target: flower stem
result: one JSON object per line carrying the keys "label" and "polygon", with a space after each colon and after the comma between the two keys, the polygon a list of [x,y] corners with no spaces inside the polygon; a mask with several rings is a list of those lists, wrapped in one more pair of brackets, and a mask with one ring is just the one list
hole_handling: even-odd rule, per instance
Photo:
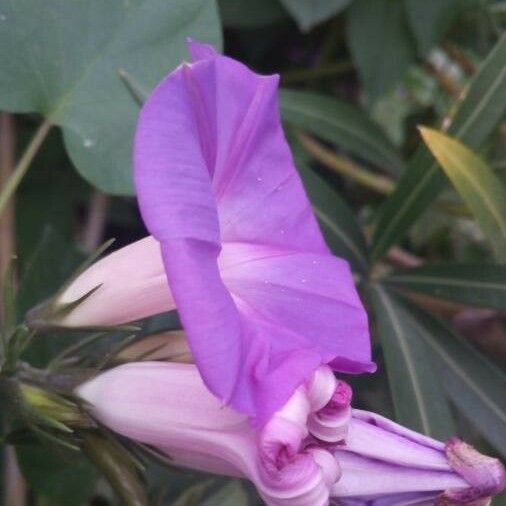
{"label": "flower stem", "polygon": [[299,141],[305,150],[316,159],[339,174],[348,178],[370,189],[386,195],[390,194],[393,190],[395,185],[394,181],[384,176],[374,174],[348,159],[337,155],[331,150],[327,148],[317,141],[303,133],[299,132],[297,135]]}
{"label": "flower stem", "polygon": [[52,126],[49,120],[46,119],[39,127],[12,173],[0,192],[0,213],[1,215],[10,199],[16,190],[47,135]]}

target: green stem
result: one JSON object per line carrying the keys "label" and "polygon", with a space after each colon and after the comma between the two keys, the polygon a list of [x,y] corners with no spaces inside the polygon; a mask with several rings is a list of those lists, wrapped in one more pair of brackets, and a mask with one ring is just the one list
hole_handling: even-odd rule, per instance
{"label": "green stem", "polygon": [[[311,137],[306,134],[299,131],[297,137],[302,147],[312,156],[321,163],[340,175],[382,195],[390,195],[394,189],[397,182],[385,176],[374,174],[357,163],[347,158],[340,156]],[[466,207],[450,202],[441,201],[436,203],[437,208],[441,211],[447,214],[460,217],[469,217],[470,214]]]}
{"label": "green stem", "polygon": [[309,68],[290,70],[282,73],[281,78],[283,84],[288,84],[301,81],[316,80],[335,76],[348,73],[353,69],[353,63],[346,61],[315,68]]}
{"label": "green stem", "polygon": [[306,151],[319,161],[336,172],[368,188],[383,194],[387,195],[391,193],[395,186],[395,182],[389,178],[379,175],[374,174],[348,159],[340,156],[305,134],[299,132],[297,135],[299,141]]}
{"label": "green stem", "polygon": [[2,213],[9,200],[16,190],[47,135],[52,126],[49,120],[46,119],[39,127],[26,149],[11,175],[0,192],[0,214]]}

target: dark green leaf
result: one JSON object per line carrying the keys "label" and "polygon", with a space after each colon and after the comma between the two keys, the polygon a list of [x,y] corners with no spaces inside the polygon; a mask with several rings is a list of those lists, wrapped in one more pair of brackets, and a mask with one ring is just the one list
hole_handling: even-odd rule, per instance
{"label": "dark green leaf", "polygon": [[362,84],[371,103],[381,97],[400,81],[415,56],[415,47],[404,16],[404,7],[401,1],[381,0],[355,0],[348,11],[348,27],[347,38],[353,59],[358,69]]}
{"label": "dark green leaf", "polygon": [[368,257],[365,239],[352,211],[335,191],[319,176],[312,170],[308,164],[307,156],[295,139],[291,138],[293,151],[298,170],[309,198],[312,204],[314,213],[318,219],[328,245],[335,254],[347,259],[355,270],[363,273],[368,270]]}
{"label": "dark green leaf", "polygon": [[469,208],[494,247],[497,258],[506,263],[506,189],[490,168],[482,159],[461,143],[438,131],[426,128],[421,128],[422,137],[429,148],[450,180]]}
{"label": "dark green leaf", "polygon": [[47,226],[27,265],[24,267],[17,298],[17,307],[19,318],[22,319],[23,315],[32,307],[48,297],[58,290],[62,284],[84,260],[85,256],[65,241],[62,236]]}
{"label": "dark green leaf", "polygon": [[247,494],[239,481],[232,481],[210,497],[201,503],[202,506],[248,506],[249,503]]}
{"label": "dark green leaf", "polygon": [[295,20],[299,27],[303,31],[308,31],[316,25],[330,18],[347,7],[351,0],[280,0],[283,5]]}
{"label": "dark green leaf", "polygon": [[[27,311],[44,300],[53,295],[83,261],[86,257],[71,246],[57,233],[48,227],[42,235],[40,242],[33,253],[32,257],[23,270],[23,274],[17,296],[17,304],[18,320],[22,321]],[[60,350],[63,343],[67,345],[79,337],[62,334],[58,336],[41,336],[34,340],[23,357],[35,366],[44,366],[51,357]]]}
{"label": "dark green leaf", "polygon": [[219,9],[222,21],[226,27],[243,28],[252,28],[277,22],[284,19],[288,19],[287,13],[278,0],[256,0],[253,2],[250,0],[218,0]]}
{"label": "dark green leaf", "polygon": [[443,439],[455,433],[450,409],[446,398],[441,388],[441,379],[435,369],[430,351],[421,338],[411,316],[399,303],[396,297],[385,288],[376,284],[370,291],[379,334],[384,352],[397,421],[413,429],[436,438]]}
{"label": "dark green leaf", "polygon": [[506,456],[506,383],[506,375],[443,322],[414,305],[406,301],[406,305],[413,317],[413,321],[419,334],[430,348],[432,356],[441,363],[444,379],[441,383],[449,393],[454,403],[469,419],[490,443],[494,445],[502,454]]}
{"label": "dark green leaf", "polygon": [[447,299],[475,306],[502,309],[506,308],[506,266],[490,264],[441,264],[439,265],[427,265],[414,268],[397,270],[382,281],[394,286],[417,292],[428,294],[440,298]]}
{"label": "dark green leaf", "polygon": [[77,506],[86,503],[92,493],[97,477],[90,463],[81,454],[60,447],[53,449],[39,445],[17,446],[17,455],[21,470],[31,489],[39,495],[45,496],[55,501],[58,506]]}
{"label": "dark green leaf", "polygon": [[419,54],[424,55],[440,41],[451,24],[459,14],[462,8],[470,3],[466,0],[425,0],[421,2],[418,0],[404,0],[408,21],[417,43]]}
{"label": "dark green leaf", "polygon": [[286,122],[299,128],[312,133],[327,141],[334,143],[340,148],[354,156],[362,159],[395,174],[399,174],[403,166],[403,161],[400,155],[378,126],[361,110],[333,97],[308,92],[288,90],[281,90],[280,95],[280,106],[282,117]]}
{"label": "dark green leaf", "polygon": [[84,177],[104,190],[113,193],[131,193],[131,140],[138,109],[117,73],[122,69],[126,70],[147,90],[151,89],[165,74],[186,58],[185,39],[189,36],[219,45],[221,40],[218,13],[213,0],[150,0],[112,1],[94,0],[84,1],[48,0],[41,3],[36,0],[0,0],[1,25],[0,34],[0,109],[19,112],[39,112],[63,129],[65,143],[74,163]]}
{"label": "dark green leaf", "polygon": [[[445,176],[425,146],[421,146],[410,161],[394,192],[385,202],[381,208],[373,240],[373,258],[379,258],[392,245],[406,234],[410,226],[419,217],[445,186]],[[502,117],[506,108],[506,35],[504,35],[483,64],[471,83],[465,98],[458,108],[448,131],[452,136],[460,140],[473,149],[478,148],[488,136]]]}
{"label": "dark green leaf", "polygon": [[90,459],[106,478],[113,489],[125,506],[148,506],[148,501],[146,493],[140,479],[137,463],[125,448],[118,442],[110,438],[94,433],[83,433],[83,448]]}

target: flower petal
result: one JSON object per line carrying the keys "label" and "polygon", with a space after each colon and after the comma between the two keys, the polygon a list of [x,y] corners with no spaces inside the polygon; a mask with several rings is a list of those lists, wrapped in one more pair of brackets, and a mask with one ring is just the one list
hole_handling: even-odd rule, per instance
{"label": "flower petal", "polygon": [[[148,229],[161,243],[167,277],[196,362],[209,389],[235,408],[265,421],[321,364],[334,359],[333,366],[344,371],[359,372],[372,369],[366,319],[344,262],[332,259],[313,215],[281,128],[276,99],[278,76],[259,76],[232,59],[217,55],[206,45],[190,43],[195,63],[180,66],[157,87],[144,106],[139,119],[134,151],[135,179],[141,211]],[[295,313],[287,307],[293,303],[293,297],[281,298],[267,311],[280,311],[276,321],[267,323],[251,317],[234,293],[230,293],[227,279],[221,277],[218,264],[221,248],[232,242],[247,243],[325,258],[326,266],[332,265],[331,280],[323,294],[300,293],[302,308],[308,298],[314,316],[297,333],[289,320]],[[296,266],[301,268],[310,258],[301,256]],[[327,292],[339,299],[328,302]],[[321,281],[321,268],[315,282]]]}

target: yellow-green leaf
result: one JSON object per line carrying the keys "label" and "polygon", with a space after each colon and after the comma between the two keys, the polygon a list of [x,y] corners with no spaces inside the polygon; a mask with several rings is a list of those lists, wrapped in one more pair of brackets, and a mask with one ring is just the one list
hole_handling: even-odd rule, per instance
{"label": "yellow-green leaf", "polygon": [[425,142],[469,208],[492,243],[498,259],[506,262],[506,189],[487,164],[475,153],[458,141],[442,133],[422,126],[420,130]]}

